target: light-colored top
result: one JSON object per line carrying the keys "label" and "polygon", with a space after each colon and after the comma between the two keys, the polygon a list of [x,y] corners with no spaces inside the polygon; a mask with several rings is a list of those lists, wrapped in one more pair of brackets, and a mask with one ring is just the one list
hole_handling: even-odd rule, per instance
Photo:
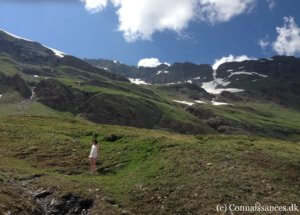
{"label": "light-colored top", "polygon": [[93,158],[97,158],[98,156],[98,149],[97,145],[93,144],[91,148],[91,149],[89,157]]}

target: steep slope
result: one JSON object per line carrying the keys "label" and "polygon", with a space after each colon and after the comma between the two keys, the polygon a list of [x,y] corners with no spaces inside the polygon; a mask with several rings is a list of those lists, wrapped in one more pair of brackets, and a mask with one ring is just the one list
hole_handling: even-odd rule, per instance
{"label": "steep slope", "polygon": [[271,59],[264,59],[240,62],[235,62],[222,64],[216,71],[216,79],[220,82],[219,87],[232,88],[240,89],[243,92],[233,95],[226,93],[221,94],[222,101],[243,100],[254,101],[273,102],[287,107],[291,107],[300,110],[300,59],[295,57],[276,56]]}
{"label": "steep slope", "polygon": [[[5,112],[12,113],[8,108],[17,112],[26,113],[27,109],[31,110],[32,105],[43,108],[42,104],[47,106],[54,110],[71,113],[76,116],[80,116],[97,123],[125,125],[146,128],[152,128],[168,130],[186,133],[214,133],[214,130],[191,114],[187,113],[179,107],[173,107],[173,102],[161,97],[150,90],[129,83],[128,79],[116,74],[111,73],[103,69],[97,68],[77,58],[46,47],[36,42],[30,41],[2,31],[0,31],[0,81],[1,85],[0,90],[0,103],[3,108],[1,112],[5,114]],[[36,106],[36,101],[40,104]]]}
{"label": "steep slope", "polygon": [[[50,72],[50,76],[57,76],[57,72],[56,69],[63,66],[71,67],[101,76],[107,78],[120,81],[129,81],[122,76],[110,73],[102,69],[97,68],[92,66],[84,61],[72,56],[67,55],[61,52],[54,49],[49,48],[36,42],[21,38],[16,36],[0,30],[0,52],[3,56],[3,53],[19,63],[18,68],[19,72],[23,70],[28,73],[31,73],[38,71],[39,74],[48,75]],[[37,66],[43,68],[32,68]],[[72,73],[70,70],[70,76]]]}

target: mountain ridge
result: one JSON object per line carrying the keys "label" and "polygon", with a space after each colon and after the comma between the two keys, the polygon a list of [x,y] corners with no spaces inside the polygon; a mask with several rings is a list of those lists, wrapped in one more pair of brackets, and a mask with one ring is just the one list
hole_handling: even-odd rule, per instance
{"label": "mountain ridge", "polygon": [[[285,95],[269,95],[280,84],[275,84],[279,79],[283,81],[298,75],[297,69],[299,68],[298,58],[276,57],[270,61],[266,59],[258,61],[230,62],[221,65],[216,71],[209,64],[199,65],[187,62],[170,65],[162,64],[154,68],[137,68],[115,61],[104,60],[99,68],[70,55],[57,56],[56,53],[36,42],[16,38],[4,32],[0,33],[0,84],[0,104],[3,104],[4,113],[8,112],[4,107],[9,106],[14,110],[19,106],[24,107],[16,112],[22,112],[25,108],[39,107],[43,109],[45,105],[55,111],[69,113],[96,123],[111,124],[172,131],[176,132],[194,134],[218,133],[231,134],[251,134],[265,126],[266,132],[261,132],[260,135],[273,136],[284,138],[291,138],[298,135],[297,121],[293,122],[291,126],[270,110],[266,110],[269,104],[274,104],[274,111],[284,111],[290,116],[296,116],[299,106],[297,90],[286,86],[280,86]],[[141,75],[160,84],[139,85],[129,83],[128,79],[119,74],[125,73],[129,74],[133,68],[135,75]],[[275,77],[263,69],[270,68],[278,68]],[[295,77],[291,86],[297,86],[299,80]],[[278,129],[286,129],[286,133],[275,134]],[[168,76],[173,73],[172,78],[163,78],[157,79],[157,76]],[[253,121],[248,121],[247,115],[257,118]],[[293,67],[295,71],[282,75],[284,71],[290,71]],[[110,71],[109,65],[114,66],[114,73]],[[177,82],[164,84],[168,80]],[[202,118],[207,112],[209,117]],[[261,121],[272,122],[261,124]],[[235,80],[237,76],[242,82]],[[278,126],[278,122],[282,122],[282,126]],[[38,56],[35,60],[34,56]]]}

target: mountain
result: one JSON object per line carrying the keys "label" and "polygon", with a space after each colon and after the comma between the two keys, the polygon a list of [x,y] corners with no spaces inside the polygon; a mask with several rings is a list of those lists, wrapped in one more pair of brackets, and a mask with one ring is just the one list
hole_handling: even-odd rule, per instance
{"label": "mountain", "polygon": [[[262,101],[273,102],[288,107],[292,107],[299,110],[300,106],[300,58],[283,56],[275,56],[270,59],[264,59],[239,62],[226,63],[220,66],[216,72],[218,81],[220,82],[219,86],[225,86],[229,88],[243,89],[243,92],[236,95],[237,98],[255,101],[259,100]],[[224,101],[231,100],[230,95],[223,94],[222,96]]]}
{"label": "mountain", "polygon": [[230,62],[220,65],[215,72],[210,65],[198,65],[191,63],[176,63],[170,66],[165,64],[162,64],[156,67],[132,67],[123,64],[120,65],[111,61],[95,60],[86,60],[94,65],[101,66],[106,66],[107,70],[117,74],[121,74],[130,79],[132,83],[140,84],[163,85],[170,85],[188,83],[198,84],[202,89],[211,94],[211,98],[215,101],[231,103],[237,101],[249,101],[272,102],[288,107],[300,109],[300,94],[299,90],[300,82],[300,59],[295,57],[281,56],[275,56],[270,59],[249,60],[241,62]]}
{"label": "mountain", "polygon": [[104,68],[109,71],[115,74],[119,74],[131,79],[132,82],[136,82],[139,80],[149,84],[169,84],[193,82],[194,83],[200,83],[209,81],[213,80],[212,71],[211,66],[206,64],[198,65],[191,63],[187,62],[183,63],[176,63],[172,65],[162,64],[156,67],[141,67],[129,66],[119,62],[120,61],[114,61],[99,59],[98,60],[84,59],[89,63],[100,68]]}
{"label": "mountain", "polygon": [[125,77],[129,78],[133,78],[137,76],[138,74],[138,70],[135,66],[131,66],[121,63],[123,62],[117,61],[108,60],[100,59],[83,59],[87,62],[94,66],[105,70],[110,72],[114,74],[118,74]]}
{"label": "mountain", "polygon": [[36,102],[57,111],[66,112],[79,116],[94,122],[99,123],[123,125],[147,128],[152,128],[168,130],[186,133],[215,133],[211,127],[179,107],[173,107],[172,102],[156,94],[152,91],[136,85],[130,84],[128,79],[118,74],[114,74],[104,69],[95,67],[80,59],[46,47],[36,42],[21,38],[0,30],[0,96],[0,104],[10,105],[12,108],[29,104],[24,108],[31,109]]}
{"label": "mountain", "polygon": [[[92,66],[84,61],[72,56],[63,53],[54,49],[49,48],[39,43],[18,37],[1,30],[0,31],[0,44],[1,42],[0,51],[2,57],[8,56],[15,61],[19,63],[18,68],[22,73],[27,74],[43,75],[44,76],[57,77],[66,73],[70,75],[74,74],[79,75],[88,76],[88,73],[92,73],[93,75],[97,75],[114,80],[119,81],[123,81],[127,82],[128,80],[122,76],[110,73],[102,69],[97,68]],[[38,71],[34,68],[39,65]],[[79,70],[86,71],[85,73],[81,73]],[[5,59],[8,61],[10,59]]]}
{"label": "mountain", "polygon": [[[201,133],[252,134],[282,138],[293,137],[299,135],[298,120],[289,125],[285,120],[280,120],[280,116],[275,114],[276,110],[297,118],[299,107],[299,59],[294,57],[275,56],[271,59],[265,59],[224,63],[216,71],[209,65],[198,65],[190,63],[176,63],[172,65],[162,64],[153,68],[128,66],[118,61],[102,60],[82,60],[32,41],[1,31],[0,36],[0,103],[14,108],[20,106],[29,110],[35,105],[40,104],[57,111],[68,113],[98,123],[122,125],[153,129],[160,129],[192,134]],[[144,85],[131,84],[127,78],[134,82],[149,83]],[[257,120],[251,121],[244,116],[251,116]],[[265,110],[272,103],[274,110]],[[272,123],[261,123],[261,119],[269,122],[272,118]]]}

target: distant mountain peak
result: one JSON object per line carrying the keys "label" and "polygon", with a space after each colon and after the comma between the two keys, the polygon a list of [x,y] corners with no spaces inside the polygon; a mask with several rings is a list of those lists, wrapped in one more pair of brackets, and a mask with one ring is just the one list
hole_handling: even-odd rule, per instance
{"label": "distant mountain peak", "polygon": [[[15,39],[21,40],[29,42],[36,42],[16,35],[6,31],[2,29],[0,29],[0,31],[1,31],[10,36],[14,38]],[[60,51],[49,47],[42,44],[39,44],[42,46],[50,50],[58,57],[63,58],[66,54]]]}

